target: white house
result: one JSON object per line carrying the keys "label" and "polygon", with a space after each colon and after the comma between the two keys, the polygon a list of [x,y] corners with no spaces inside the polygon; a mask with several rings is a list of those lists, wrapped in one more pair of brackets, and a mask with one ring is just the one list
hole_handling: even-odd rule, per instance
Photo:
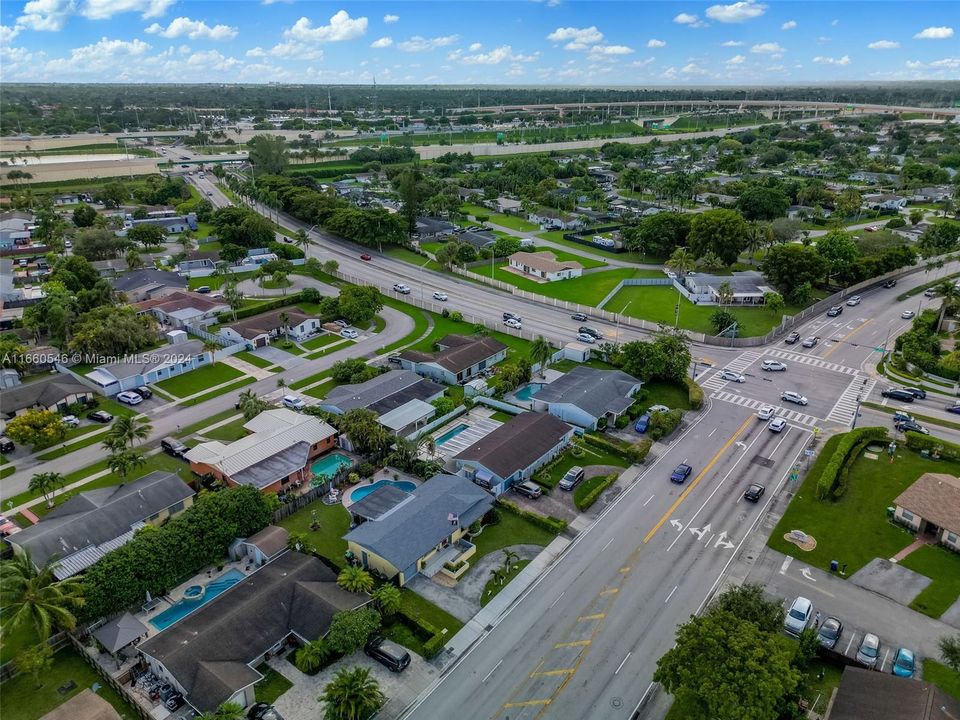
{"label": "white house", "polygon": [[433,353],[407,349],[401,352],[400,359],[402,368],[443,383],[452,385],[466,382],[506,358],[507,346],[490,336],[472,337],[454,334],[450,334],[437,341],[439,352]]}
{"label": "white house", "polygon": [[321,319],[293,310],[279,310],[262,314],[225,325],[220,328],[219,334],[234,343],[249,342],[255,347],[261,347],[269,344],[272,339],[285,335],[298,342],[321,331]]}
{"label": "white house", "polygon": [[528,252],[521,251],[509,256],[509,268],[517,272],[550,282],[580,277],[583,271],[583,265],[576,261],[558,261],[553,253],[549,251]]}
{"label": "white house", "polygon": [[542,207],[537,213],[529,213],[527,217],[528,221],[538,225],[542,230],[579,230],[585,227],[585,223],[583,219],[569,214],[556,212]]}
{"label": "white house", "polygon": [[98,366],[85,375],[86,379],[96,384],[105,395],[112,396],[127,390],[183,374],[212,363],[212,353],[204,348],[204,343],[199,340],[188,340],[185,331],[177,330],[166,333],[171,343],[142,354],[126,357],[122,361]]}

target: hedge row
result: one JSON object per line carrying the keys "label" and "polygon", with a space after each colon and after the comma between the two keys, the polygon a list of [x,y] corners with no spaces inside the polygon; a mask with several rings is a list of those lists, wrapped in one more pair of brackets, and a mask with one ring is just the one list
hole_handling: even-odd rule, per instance
{"label": "hedge row", "polygon": [[[303,301],[299,292],[291,295],[286,296],[241,309],[236,312],[236,319],[238,320],[297,304]],[[228,311],[218,314],[218,321],[222,323],[234,322],[234,316],[232,312]]]}
{"label": "hedge row", "polygon": [[656,441],[668,436],[676,430],[680,425],[682,421],[683,411],[679,409],[672,409],[672,410],[653,413],[650,418],[648,430],[647,432],[652,440]]}
{"label": "hedge row", "polygon": [[585,433],[583,439],[585,443],[615,455],[619,455],[623,457],[632,464],[641,464],[647,452],[641,452],[638,446],[615,442],[595,434]]}
{"label": "hedge row", "polygon": [[579,511],[583,511],[591,507],[605,490],[617,480],[619,473],[612,473],[605,476],[597,476],[586,480],[577,487],[574,492],[574,502]]}
{"label": "hedge row", "polygon": [[833,499],[838,499],[845,493],[848,461],[855,456],[857,451],[863,446],[874,440],[887,439],[887,429],[883,427],[866,427],[851,431],[842,436],[834,452],[817,482],[817,493],[820,500]]}
{"label": "hedge row", "polygon": [[403,617],[404,621],[413,627],[419,635],[421,640],[425,639],[423,643],[425,659],[430,659],[437,655],[444,646],[447,638],[446,635],[442,634],[432,623],[416,615],[411,614],[402,604],[397,614]]}
{"label": "hedge row", "polygon": [[502,499],[498,499],[495,504],[503,510],[526,520],[552,533],[559,534],[565,530],[568,522],[552,516],[544,516],[524,510],[514,503]]}
{"label": "hedge row", "polygon": [[691,408],[692,409],[697,410],[702,407],[704,400],[704,394],[703,390],[696,381],[690,378],[685,378],[684,381],[688,391],[688,398]]}
{"label": "hedge row", "polygon": [[906,443],[908,448],[918,451],[926,451],[932,454],[937,454],[939,457],[953,460],[960,459],[960,445],[927,435],[911,432],[906,432]]}

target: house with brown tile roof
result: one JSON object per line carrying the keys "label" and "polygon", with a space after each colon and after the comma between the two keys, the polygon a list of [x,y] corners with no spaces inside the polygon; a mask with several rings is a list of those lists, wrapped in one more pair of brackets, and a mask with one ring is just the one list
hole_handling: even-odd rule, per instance
{"label": "house with brown tile roof", "polygon": [[255,347],[261,347],[269,344],[273,339],[285,335],[298,342],[322,331],[320,317],[308,315],[296,310],[286,309],[261,314],[224,325],[219,329],[219,334],[234,343],[247,341]]}
{"label": "house with brown tile roof", "polygon": [[449,334],[438,342],[439,351],[435,352],[426,352],[407,349],[400,354],[401,367],[446,384],[462,384],[506,358],[507,346],[494,338],[487,336],[472,337],[454,334]]}
{"label": "house with brown tile roof", "polygon": [[509,267],[517,272],[550,282],[578,277],[582,275],[583,268],[582,264],[576,261],[558,261],[553,253],[549,251],[529,252],[520,251],[509,256]]}
{"label": "house with brown tile roof", "polygon": [[212,299],[201,294],[183,291],[177,291],[164,296],[144,300],[133,305],[139,313],[150,313],[163,325],[181,328],[187,325],[204,325],[215,321],[218,314],[229,310],[229,306],[221,299]]}
{"label": "house with brown tile roof", "polygon": [[894,519],[914,531],[920,536],[926,536],[952,550],[960,552],[960,478],[946,473],[925,473],[894,500],[895,508]]}

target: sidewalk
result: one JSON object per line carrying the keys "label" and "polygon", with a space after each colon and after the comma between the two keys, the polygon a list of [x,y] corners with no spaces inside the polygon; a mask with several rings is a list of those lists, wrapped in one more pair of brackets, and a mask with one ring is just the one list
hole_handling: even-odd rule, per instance
{"label": "sidewalk", "polygon": [[258,380],[261,380],[274,374],[266,368],[261,368],[234,356],[227,356],[219,361],[249,376],[252,376]]}

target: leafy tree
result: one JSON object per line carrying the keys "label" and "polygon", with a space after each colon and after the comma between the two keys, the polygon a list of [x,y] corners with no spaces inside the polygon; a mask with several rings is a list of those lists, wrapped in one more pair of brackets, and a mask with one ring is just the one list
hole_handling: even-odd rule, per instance
{"label": "leafy tree", "polygon": [[66,433],[66,427],[58,413],[45,409],[30,409],[20,415],[16,416],[6,423],[5,434],[11,439],[23,445],[46,447],[62,440]]}
{"label": "leafy tree", "polygon": [[129,270],[136,270],[144,268],[144,262],[139,252],[135,248],[131,248],[126,251],[125,259]]}
{"label": "leafy tree", "polygon": [[728,265],[734,263],[745,246],[748,233],[748,226],[743,216],[735,210],[721,209],[712,209],[696,215],[691,220],[690,232],[688,238],[690,248],[696,257],[701,257],[711,251],[719,257]]}
{"label": "leafy tree", "polygon": [[662,212],[642,219],[638,225],[627,227],[622,232],[624,244],[628,249],[658,257],[667,257],[677,248],[686,245],[690,227],[690,215],[686,213],[668,212]]}
{"label": "leafy tree", "polygon": [[781,314],[785,306],[784,299],[780,293],[772,291],[769,291],[763,294],[764,305],[775,315]]}
{"label": "leafy tree", "polygon": [[243,720],[244,716],[244,709],[240,704],[233,702],[225,702],[218,707],[215,711],[205,713],[199,716],[201,720]]}
{"label": "leafy tree", "polygon": [[374,587],[374,581],[372,575],[366,570],[361,567],[353,565],[349,565],[340,571],[337,580],[338,585],[349,592],[360,593],[370,593]]}
{"label": "leafy tree", "polygon": [[457,262],[459,243],[455,242],[449,242],[442,245],[435,251],[434,256],[436,261],[441,268],[447,270],[454,266]]}
{"label": "leafy tree", "polygon": [[957,249],[958,241],[960,237],[960,225],[944,222],[938,222],[930,226],[920,238],[919,245],[924,253],[930,255],[938,255],[951,252]]}
{"label": "leafy tree", "polygon": [[772,245],[790,242],[798,235],[802,228],[802,223],[798,220],[786,218],[777,218],[770,223],[770,227],[772,235]]}
{"label": "leafy tree", "polygon": [[106,185],[93,196],[98,202],[102,202],[107,208],[114,208],[118,207],[130,199],[130,192],[127,186],[121,182],[113,182]]}
{"label": "leafy tree", "polygon": [[156,338],[156,323],[152,317],[138,314],[133,306],[102,306],[85,313],[72,326],[73,338],[69,344],[71,351],[86,355],[99,356],[103,355],[116,356],[134,353],[152,345]]}
{"label": "leafy tree", "polygon": [[22,673],[28,674],[34,679],[36,689],[43,687],[43,677],[52,668],[54,660],[52,648],[44,642],[33,646],[27,647],[20,651],[15,658],[15,664]]}
{"label": "leafy tree", "polygon": [[26,367],[25,352],[26,354],[26,347],[15,333],[4,333],[0,335],[0,367],[15,369],[22,374]]}
{"label": "leafy tree", "polygon": [[740,619],[754,623],[761,631],[776,633],[780,631],[784,618],[784,611],[782,606],[779,602],[767,599],[762,585],[756,584],[745,584],[730,588],[717,597],[708,607],[707,613],[729,613]]}
{"label": "leafy tree", "polygon": [[339,670],[332,681],[326,686],[318,700],[323,704],[325,720],[365,720],[370,717],[382,706],[386,699],[377,682],[370,674],[370,669],[359,667],[351,669],[344,668]]}
{"label": "leafy tree", "polygon": [[130,242],[142,245],[144,248],[162,246],[166,238],[165,232],[158,226],[146,223],[132,226],[127,232],[127,238]]}
{"label": "leafy tree", "polygon": [[436,411],[436,416],[439,417],[451,412],[452,412],[455,406],[454,402],[450,397],[442,396],[431,402]]}
{"label": "leafy tree", "polygon": [[270,407],[269,403],[261,398],[252,390],[246,390],[241,392],[239,396],[240,410],[245,420],[249,421]]}
{"label": "leafy tree", "polygon": [[675,272],[681,278],[696,267],[696,260],[694,254],[685,247],[677,247],[666,262],[666,266]]}
{"label": "leafy tree", "polygon": [[348,436],[358,453],[365,455],[379,453],[386,447],[389,440],[389,435],[385,428],[379,423],[377,413],[365,408],[353,408],[337,418],[337,427],[340,432]]}
{"label": "leafy tree", "polygon": [[473,246],[468,243],[460,243],[457,247],[457,252],[456,257],[458,262],[462,265],[477,260],[478,256],[477,250]]}
{"label": "leafy tree", "polygon": [[850,234],[841,230],[832,230],[823,236],[816,239],[816,252],[826,261],[828,276],[844,275],[849,272],[859,257],[860,251]]}
{"label": "leafy tree", "polygon": [[79,207],[75,208],[72,215],[74,224],[78,227],[89,227],[93,225],[97,217],[97,213],[95,209],[86,204],[81,204]]}
{"label": "leafy tree", "polygon": [[960,672],[960,635],[941,637],[938,646],[944,663],[955,671]]}
{"label": "leafy tree", "polygon": [[534,365],[539,364],[541,377],[545,377],[545,371],[554,351],[549,341],[541,335],[538,335],[531,344],[529,351],[529,360]]}
{"label": "leafy tree", "polygon": [[325,638],[320,638],[306,644],[297,650],[294,661],[295,666],[302,672],[307,673],[311,673],[318,670],[332,657],[334,653]]}
{"label": "leafy tree", "polygon": [[385,583],[374,590],[372,594],[373,601],[381,613],[386,616],[391,616],[398,612],[402,603],[402,598],[401,591],[394,585]]}
{"label": "leafy tree", "polygon": [[249,159],[254,168],[255,175],[280,175],[284,173],[289,163],[289,156],[286,141],[282,136],[264,135],[256,135],[247,143],[249,154]]}
{"label": "leafy tree", "polygon": [[60,473],[52,472],[43,472],[32,475],[28,485],[28,490],[33,493],[42,495],[49,508],[54,508],[54,499],[57,491],[62,489],[66,485],[66,480]]}
{"label": "leafy tree", "polygon": [[790,200],[779,187],[768,187],[757,184],[750,184],[740,195],[737,201],[737,207],[747,220],[772,220],[784,216],[790,204]]}
{"label": "leafy tree", "polygon": [[522,247],[519,239],[514,237],[510,237],[498,236],[491,248],[494,257],[498,258],[507,257],[515,253],[520,251]]}
{"label": "leafy tree", "polygon": [[794,244],[788,244],[773,248],[765,258],[762,267],[763,273],[772,284],[784,295],[791,295],[796,288],[804,284],[811,284],[823,278],[826,272],[827,264],[826,260],[813,249]]}
{"label": "leafy tree", "polygon": [[727,329],[738,321],[735,315],[727,310],[719,309],[712,313],[709,319],[710,323],[716,334],[718,334]]}
{"label": "leafy tree", "polygon": [[132,471],[145,465],[146,463],[146,456],[141,452],[130,449],[117,449],[107,444],[110,441],[105,441],[103,446],[112,451],[107,458],[107,465],[110,470],[120,476],[121,480],[125,482]]}
{"label": "leafy tree", "polygon": [[335,652],[345,655],[349,654],[364,646],[369,638],[380,629],[381,617],[377,611],[367,606],[358,608],[339,612],[334,615],[326,638],[330,646]]}
{"label": "leafy tree", "polygon": [[696,262],[697,267],[698,267],[708,271],[714,271],[722,269],[725,265],[722,259],[717,256],[714,252],[710,251]]}
{"label": "leafy tree", "polygon": [[90,227],[82,230],[77,233],[73,241],[73,253],[92,261],[116,258],[132,246],[132,241],[128,238],[116,236],[113,231],[103,228]]}
{"label": "leafy tree", "polygon": [[58,580],[53,573],[59,562],[50,557],[40,568],[35,567],[28,552],[17,553],[11,560],[0,562],[0,626],[5,631],[31,625],[42,642],[50,637],[54,626],[66,630],[74,630],[77,622],[72,610],[84,606],[84,585],[78,576]]}
{"label": "leafy tree", "polygon": [[925,211],[921,208],[912,208],[909,213],[909,220],[912,225],[916,225],[923,221],[925,215]]}
{"label": "leafy tree", "polygon": [[350,285],[342,288],[339,297],[339,309],[344,318],[355,324],[369,323],[383,307],[383,300],[379,289],[373,286],[362,286]]}

